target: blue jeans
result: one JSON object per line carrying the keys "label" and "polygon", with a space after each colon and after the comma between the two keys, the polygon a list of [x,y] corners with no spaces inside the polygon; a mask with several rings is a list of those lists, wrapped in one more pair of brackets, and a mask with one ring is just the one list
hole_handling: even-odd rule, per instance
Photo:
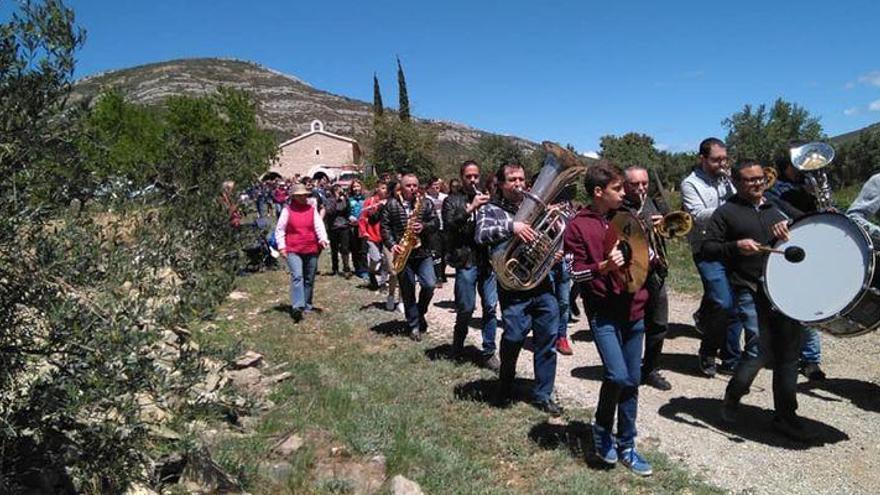
{"label": "blue jeans", "polygon": [[597,314],[589,318],[596,346],[603,364],[603,381],[600,389],[599,400],[596,411],[596,424],[612,432],[615,410],[617,414],[617,435],[619,448],[624,449],[634,447],[635,438],[637,434],[636,421],[638,406],[638,389],[641,379],[641,368],[642,350],[645,331],[644,321],[623,322]]}
{"label": "blue jeans", "polygon": [[565,262],[561,261],[554,265],[550,272],[551,281],[554,287],[554,291],[559,307],[559,324],[557,332],[557,339],[567,337],[567,328],[570,315],[571,280],[569,271]]}
{"label": "blue jeans", "polygon": [[[555,346],[559,315],[556,298],[546,281],[534,289],[527,291],[509,291],[499,288],[499,299],[502,311],[502,318],[504,327],[502,339],[516,345],[521,346],[529,332],[533,332],[533,361],[535,380],[534,401],[547,401],[551,399],[555,381],[557,358]],[[506,363],[502,362],[502,368]]]}
{"label": "blue jeans", "polygon": [[318,254],[305,254],[287,253],[287,262],[290,273],[290,296],[292,308],[300,310],[311,310],[313,293],[314,282],[317,269]]}
{"label": "blue jeans", "polygon": [[[424,258],[410,258],[402,272],[398,276],[399,288],[407,322],[410,331],[427,331],[427,323],[425,316],[432,298],[436,282],[432,258],[426,257]],[[417,280],[421,287],[418,298],[416,302],[415,285]]]}
{"label": "blue jeans", "polygon": [[482,350],[484,355],[491,356],[496,352],[496,345],[495,341],[497,326],[496,308],[498,299],[497,286],[495,272],[489,267],[470,266],[462,268],[456,268],[454,295],[456,310],[456,317],[454,329],[453,346],[457,348],[462,347],[468,331],[468,323],[475,309],[477,291],[480,295],[482,310]]}
{"label": "blue jeans", "polygon": [[725,366],[733,367],[739,360],[742,353],[740,343],[742,328],[734,301],[733,292],[728,281],[725,266],[719,261],[708,261],[695,257],[695,263],[703,283],[704,293],[699,312],[704,333],[699,352],[701,356],[716,356],[720,349],[722,359]]}
{"label": "blue jeans", "polygon": [[821,362],[821,335],[815,328],[809,327],[805,327],[804,332],[800,360],[801,364],[806,364],[813,363],[817,364]]}
{"label": "blue jeans", "polygon": [[745,337],[745,358],[754,358],[758,356],[759,350],[759,334],[760,336],[759,324],[754,292],[747,288],[738,286],[734,288],[737,305],[737,310]]}

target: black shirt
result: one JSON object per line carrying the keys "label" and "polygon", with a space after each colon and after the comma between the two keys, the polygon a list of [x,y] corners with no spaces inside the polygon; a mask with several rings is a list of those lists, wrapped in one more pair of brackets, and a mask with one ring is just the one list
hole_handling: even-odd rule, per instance
{"label": "black shirt", "polygon": [[770,230],[773,225],[788,218],[773,204],[765,200],[759,207],[737,195],[714,211],[707,227],[705,238],[701,253],[705,259],[722,261],[726,266],[730,283],[737,286],[744,286],[756,291],[761,282],[764,263],[767,253],[746,256],[741,254],[736,244],[738,240],[751,239],[763,245],[770,245],[776,240]]}

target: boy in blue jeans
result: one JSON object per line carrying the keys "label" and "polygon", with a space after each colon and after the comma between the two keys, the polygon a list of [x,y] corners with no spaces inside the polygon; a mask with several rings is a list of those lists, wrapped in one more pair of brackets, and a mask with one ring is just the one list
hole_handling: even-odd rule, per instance
{"label": "boy in blue jeans", "polygon": [[[641,379],[641,363],[645,329],[644,314],[648,294],[644,286],[629,294],[622,270],[626,263],[615,231],[608,222],[624,200],[623,175],[619,168],[605,162],[588,168],[585,179],[585,188],[591,201],[590,206],[581,210],[570,223],[565,233],[565,256],[571,263],[571,275],[584,295],[594,339],[603,364],[603,377],[595,419],[592,428],[595,453],[604,463],[613,464],[618,461],[637,474],[645,476],[652,474],[651,465],[635,451],[636,421],[638,406],[638,389]],[[613,433],[615,412],[617,416],[617,437]]]}

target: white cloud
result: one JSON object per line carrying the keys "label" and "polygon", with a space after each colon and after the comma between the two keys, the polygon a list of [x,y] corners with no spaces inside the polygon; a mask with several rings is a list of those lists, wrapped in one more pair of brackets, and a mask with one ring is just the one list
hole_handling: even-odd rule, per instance
{"label": "white cloud", "polygon": [[848,108],[843,111],[844,115],[849,116],[857,115],[859,112],[859,108],[857,107],[851,107],[849,108]]}
{"label": "white cloud", "polygon": [[668,151],[670,147],[671,146],[665,143],[656,143],[653,147],[659,151]]}
{"label": "white cloud", "polygon": [[879,99],[872,102],[868,105],[868,110],[871,111],[880,111],[880,99]]}
{"label": "white cloud", "polygon": [[581,154],[584,156],[590,158],[597,159],[599,158],[599,154],[595,151],[587,151]]}
{"label": "white cloud", "polygon": [[880,70],[876,70],[864,75],[863,75],[858,78],[858,83],[873,86],[880,87]]}

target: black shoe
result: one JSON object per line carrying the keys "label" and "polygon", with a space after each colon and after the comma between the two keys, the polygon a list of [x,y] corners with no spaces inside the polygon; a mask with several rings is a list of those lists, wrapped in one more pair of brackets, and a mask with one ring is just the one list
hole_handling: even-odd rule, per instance
{"label": "black shoe", "polygon": [[822,381],[826,379],[826,375],[820,367],[819,363],[806,363],[801,367],[800,372],[803,375],[808,378],[809,381]]}
{"label": "black shoe", "polygon": [[412,330],[410,333],[410,339],[416,342],[421,342],[422,339],[421,332],[417,330]]}
{"label": "black shoe", "polygon": [[720,415],[722,420],[726,423],[734,423],[736,422],[739,406],[739,401],[732,398],[729,394],[726,393],[722,402]]}
{"label": "black shoe", "polygon": [[447,355],[448,360],[456,362],[462,358],[463,348],[459,347],[453,345],[450,349]]}
{"label": "black shoe", "polygon": [[736,365],[731,365],[723,364],[717,367],[717,373],[722,375],[731,376],[735,374]]}
{"label": "black shoe", "polygon": [[303,317],[303,313],[302,309],[296,308],[292,309],[291,310],[290,315],[294,322],[297,323],[301,321]]}
{"label": "black shoe", "polygon": [[645,376],[642,381],[642,385],[647,385],[662,391],[668,391],[672,389],[670,382],[657,371],[653,371]]}
{"label": "black shoe", "polygon": [[715,376],[717,372],[716,360],[714,356],[707,356],[699,355],[699,368],[701,373],[705,376],[711,378]]}
{"label": "black shoe", "polygon": [[785,417],[777,416],[773,418],[772,426],[776,431],[793,440],[801,442],[808,442],[818,437],[818,432],[808,429],[801,418],[795,415]]}
{"label": "black shoe", "polygon": [[503,408],[509,406],[513,401],[513,382],[506,382],[499,380],[493,402],[493,406]]}
{"label": "black shoe", "polygon": [[546,400],[544,401],[536,401],[532,402],[532,406],[541,411],[549,414],[554,417],[562,416],[563,412],[563,408],[552,400]]}
{"label": "black shoe", "polygon": [[483,356],[480,365],[484,368],[497,373],[500,369],[500,362],[498,358],[493,354],[485,356]]}

